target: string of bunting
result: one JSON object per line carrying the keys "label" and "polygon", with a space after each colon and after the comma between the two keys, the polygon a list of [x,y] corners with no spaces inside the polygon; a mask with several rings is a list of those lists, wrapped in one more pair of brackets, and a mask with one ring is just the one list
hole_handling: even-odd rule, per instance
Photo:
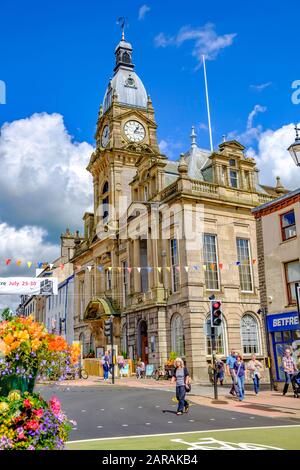
{"label": "string of bunting", "polygon": [[[199,271],[202,269],[205,271],[210,270],[214,271],[217,267],[221,270],[228,266],[228,268],[231,266],[246,266],[251,264],[254,265],[256,264],[256,259],[252,259],[250,264],[249,260],[237,261],[233,263],[209,263],[197,264],[190,266],[184,266],[183,268],[186,272],[190,271]],[[40,262],[35,263],[31,261],[26,262],[20,259],[14,260],[10,258],[5,260],[6,266],[11,266],[15,265],[19,267],[26,266],[30,269],[31,268],[45,269],[49,266],[50,270],[59,268],[64,269],[65,265],[62,263],[58,265],[53,264],[39,261]],[[172,267],[168,266],[163,267],[161,266],[156,267],[148,266],[124,267],[114,267],[110,266],[106,267],[102,265],[98,265],[97,268],[99,272],[103,272],[104,270],[108,269],[109,271],[116,270],[120,273],[126,269],[130,274],[135,268],[140,274],[141,270],[146,270],[151,273],[155,268],[159,273],[164,269],[170,272]],[[94,266],[92,265],[83,266],[79,265],[75,265],[75,269],[78,271],[85,267],[87,268],[89,272],[91,271]],[[181,271],[181,266],[175,266],[176,271]]]}

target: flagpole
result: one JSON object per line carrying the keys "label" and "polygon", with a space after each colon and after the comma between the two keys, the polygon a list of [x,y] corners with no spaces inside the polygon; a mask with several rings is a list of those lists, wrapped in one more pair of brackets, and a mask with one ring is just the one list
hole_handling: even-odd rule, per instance
{"label": "flagpole", "polygon": [[207,82],[206,67],[205,56],[203,55],[202,54],[204,73],[205,89],[206,95],[206,99],[208,118],[209,135],[210,139],[210,147],[212,153],[213,151],[212,130],[211,127],[210,108],[209,104],[208,87]]}

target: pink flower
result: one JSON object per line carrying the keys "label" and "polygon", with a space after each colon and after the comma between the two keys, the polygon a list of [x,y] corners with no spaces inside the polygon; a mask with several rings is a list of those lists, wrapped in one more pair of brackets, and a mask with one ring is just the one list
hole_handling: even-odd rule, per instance
{"label": "pink flower", "polygon": [[29,399],[25,399],[23,403],[23,405],[27,408],[31,408],[32,404],[31,406],[31,403]]}
{"label": "pink flower", "polygon": [[33,409],[33,414],[39,418],[41,418],[43,415],[43,410],[41,407],[40,409],[34,410]]}
{"label": "pink flower", "polygon": [[28,421],[25,427],[27,429],[35,431],[36,430],[39,428],[39,424],[38,422],[34,420],[29,420],[31,421]]}
{"label": "pink flower", "polygon": [[29,445],[27,449],[28,450],[35,450],[35,447],[33,445]]}
{"label": "pink flower", "polygon": [[51,410],[52,410],[54,414],[58,415],[59,414],[61,410],[61,406],[59,400],[55,396],[51,398],[50,403]]}

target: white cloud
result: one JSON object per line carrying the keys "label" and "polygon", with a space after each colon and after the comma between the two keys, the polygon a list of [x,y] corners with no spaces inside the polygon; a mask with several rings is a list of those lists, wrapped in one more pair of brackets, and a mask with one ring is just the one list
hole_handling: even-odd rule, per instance
{"label": "white cloud", "polygon": [[208,23],[202,27],[196,28],[192,28],[189,26],[182,27],[175,36],[167,36],[161,32],[154,39],[155,47],[165,47],[171,45],[179,46],[188,40],[193,41],[193,48],[192,55],[196,57],[197,61],[201,63],[203,54],[209,60],[214,60],[222,49],[231,46],[236,35],[236,33],[217,35],[215,29],[215,25],[211,23]]}
{"label": "white cloud", "polygon": [[260,136],[263,131],[262,125],[253,126],[253,121],[255,117],[260,113],[266,112],[267,108],[258,104],[257,104],[249,114],[247,120],[246,130],[242,133],[238,133],[238,131],[232,131],[227,135],[227,139],[230,140],[234,139],[240,142],[244,145],[249,145],[259,140]]}
{"label": "white cloud", "polygon": [[87,210],[92,201],[92,183],[89,174],[85,169],[94,147],[85,142],[74,142],[64,125],[63,118],[60,114],[52,114],[42,113],[34,114],[28,118],[6,123],[2,127],[0,137],[0,181],[1,219],[15,226],[32,225],[45,227],[52,234],[56,234],[69,226],[74,228],[81,224],[83,212]]}
{"label": "white cloud", "polygon": [[168,156],[168,158],[173,159],[179,159],[180,149],[182,149],[183,144],[180,142],[172,142],[174,141],[168,139],[166,140],[162,139],[159,143],[160,152],[163,154]]}
{"label": "white cloud", "polygon": [[260,92],[267,88],[272,86],[274,84],[271,82],[266,82],[266,83],[255,85],[250,85],[250,88],[258,92]]}
{"label": "white cloud", "polygon": [[257,151],[252,148],[246,153],[257,159],[257,165],[260,170],[260,181],[265,184],[275,185],[275,180],[276,176],[280,176],[281,180],[285,187],[292,189],[298,188],[300,185],[300,177],[299,170],[295,165],[287,149],[295,139],[294,123],[283,126],[275,131],[271,130],[264,131],[259,137],[259,139]]}
{"label": "white cloud", "polygon": [[[0,258],[1,262],[0,267],[0,276],[17,275],[22,275],[30,273],[35,275],[34,267],[28,268],[26,263],[29,261],[36,263],[40,261],[44,262],[53,260],[58,257],[60,253],[60,249],[58,244],[54,244],[47,242],[47,231],[41,227],[31,226],[24,226],[19,229],[1,221],[0,224],[0,238],[1,242],[0,247]],[[5,259],[13,259],[12,263],[8,266],[5,265]],[[21,266],[19,267],[15,265],[16,260],[21,260],[22,262]]]}
{"label": "white cloud", "polygon": [[147,5],[145,4],[141,6],[139,10],[138,17],[139,20],[143,20],[145,17],[145,15],[152,9]]}

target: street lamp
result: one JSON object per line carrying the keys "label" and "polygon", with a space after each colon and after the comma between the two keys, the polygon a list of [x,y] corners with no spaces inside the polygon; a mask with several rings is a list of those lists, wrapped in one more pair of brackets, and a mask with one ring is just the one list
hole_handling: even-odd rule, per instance
{"label": "street lamp", "polygon": [[295,125],[296,137],[295,141],[288,149],[289,152],[294,161],[297,166],[300,166],[300,138],[298,133],[300,130],[297,126],[298,125]]}

